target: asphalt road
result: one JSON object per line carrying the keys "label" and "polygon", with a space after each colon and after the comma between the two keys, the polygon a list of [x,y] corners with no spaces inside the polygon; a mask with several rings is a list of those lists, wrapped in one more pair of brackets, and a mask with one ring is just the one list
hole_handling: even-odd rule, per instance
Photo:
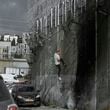
{"label": "asphalt road", "polygon": [[60,107],[55,108],[42,106],[40,107],[21,107],[20,110],[66,110],[68,109],[58,108]]}

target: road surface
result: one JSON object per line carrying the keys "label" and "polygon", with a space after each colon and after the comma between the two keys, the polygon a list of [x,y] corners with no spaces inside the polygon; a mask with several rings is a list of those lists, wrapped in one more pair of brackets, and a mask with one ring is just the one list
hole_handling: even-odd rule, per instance
{"label": "road surface", "polygon": [[21,107],[20,110],[68,110],[66,109],[65,109],[57,107],[58,108],[48,107],[42,106],[40,107]]}

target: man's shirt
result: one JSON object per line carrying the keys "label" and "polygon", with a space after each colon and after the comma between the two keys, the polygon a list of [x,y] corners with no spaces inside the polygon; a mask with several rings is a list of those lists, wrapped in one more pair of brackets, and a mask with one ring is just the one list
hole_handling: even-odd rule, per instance
{"label": "man's shirt", "polygon": [[60,63],[60,57],[56,52],[54,55],[55,65],[59,65]]}

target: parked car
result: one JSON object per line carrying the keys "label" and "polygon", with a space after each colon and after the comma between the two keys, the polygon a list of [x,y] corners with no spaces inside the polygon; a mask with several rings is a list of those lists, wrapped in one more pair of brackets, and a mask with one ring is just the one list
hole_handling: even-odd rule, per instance
{"label": "parked car", "polygon": [[14,78],[16,77],[11,74],[0,74],[3,78],[6,84],[10,84],[15,83],[20,81]]}
{"label": "parked car", "polygon": [[34,87],[32,85],[28,84],[17,84],[13,87],[12,91],[12,95],[18,105],[20,106],[23,105],[21,106],[25,105],[29,105],[40,106],[41,104],[40,95],[39,91],[36,91]]}
{"label": "parked car", "polygon": [[0,78],[0,110],[18,110],[18,106],[14,103],[14,101],[7,88],[1,75]]}

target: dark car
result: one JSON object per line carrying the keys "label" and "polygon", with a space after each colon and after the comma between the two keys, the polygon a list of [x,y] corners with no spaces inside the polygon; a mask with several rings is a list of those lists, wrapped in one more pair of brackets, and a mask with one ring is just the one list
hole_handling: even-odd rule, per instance
{"label": "dark car", "polygon": [[16,104],[15,104],[13,99],[10,94],[6,86],[2,77],[0,75],[0,110],[18,110],[18,108]]}
{"label": "dark car", "polygon": [[12,91],[12,95],[16,102],[19,106],[22,105],[22,106],[25,105],[23,106],[28,105],[40,106],[41,104],[39,91],[36,91],[34,87],[32,85],[26,84],[17,84],[13,87]]}

